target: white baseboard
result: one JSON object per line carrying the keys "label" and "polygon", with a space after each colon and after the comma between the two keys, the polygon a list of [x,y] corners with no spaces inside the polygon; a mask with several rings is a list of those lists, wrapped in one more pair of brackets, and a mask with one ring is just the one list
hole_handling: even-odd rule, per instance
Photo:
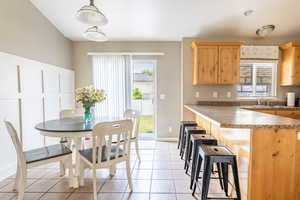
{"label": "white baseboard", "polygon": [[178,140],[178,138],[156,138],[156,141],[169,142],[177,142]]}
{"label": "white baseboard", "polygon": [[0,181],[5,179],[15,174],[16,172],[17,163],[11,163],[13,164],[9,164],[4,167],[0,168]]}

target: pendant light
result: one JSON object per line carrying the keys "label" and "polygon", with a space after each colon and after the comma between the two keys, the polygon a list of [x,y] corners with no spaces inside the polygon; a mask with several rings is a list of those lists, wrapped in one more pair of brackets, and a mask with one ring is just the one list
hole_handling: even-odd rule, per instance
{"label": "pendant light", "polygon": [[94,1],[95,0],[90,0],[90,5],[86,5],[81,8],[77,13],[76,18],[81,22],[85,24],[96,26],[102,26],[107,24],[108,22],[108,21],[104,14],[95,6]]}
{"label": "pendant light", "polygon": [[92,27],[87,29],[83,34],[83,36],[87,39],[91,41],[102,42],[107,41],[108,39],[106,35],[96,26],[94,26]]}

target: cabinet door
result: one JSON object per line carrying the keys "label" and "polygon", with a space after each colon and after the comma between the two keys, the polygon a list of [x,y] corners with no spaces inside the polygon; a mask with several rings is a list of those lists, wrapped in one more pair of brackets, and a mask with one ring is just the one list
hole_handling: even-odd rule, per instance
{"label": "cabinet door", "polygon": [[[44,99],[44,109],[45,121],[59,119],[60,106],[59,95],[57,94],[47,94]],[[59,139],[57,138],[46,137],[46,145],[48,145],[57,144],[59,141]]]}
{"label": "cabinet door", "polygon": [[200,46],[196,48],[194,48],[194,59],[193,80],[193,84],[196,85],[212,85],[217,84],[218,78],[218,48],[217,46]]}
{"label": "cabinet door", "polygon": [[295,47],[294,62],[293,70],[292,70],[293,72],[292,77],[293,85],[300,85],[300,47]]}
{"label": "cabinet door", "polygon": [[61,70],[60,75],[60,83],[61,93],[74,93],[75,87],[75,82],[74,71],[68,70]]}
{"label": "cabinet door", "polygon": [[0,134],[1,148],[0,155],[1,159],[0,168],[0,179],[5,178],[10,175],[14,173],[15,173],[15,168],[17,159],[16,155],[15,148],[3,122],[5,120],[10,121],[14,126],[19,134],[20,134],[19,115],[19,104],[17,99],[12,99],[8,100],[0,99]]}
{"label": "cabinet door", "polygon": [[59,100],[61,100],[60,104],[61,104],[60,110],[71,109],[75,109],[75,100],[74,93],[64,93],[66,94],[61,94],[61,99]]}
{"label": "cabinet door", "polygon": [[237,84],[239,83],[240,71],[240,47],[238,46],[220,46],[219,49],[219,84]]}
{"label": "cabinet door", "polygon": [[37,98],[29,97],[25,97],[21,100],[22,116],[22,125],[23,133],[22,131],[23,141],[23,149],[26,151],[42,147],[44,144],[44,138],[39,132],[39,131],[34,128],[37,123],[43,122],[43,102],[41,97],[35,97]]}
{"label": "cabinet door", "polygon": [[280,77],[281,75],[280,84],[282,86],[293,85],[293,81],[292,76],[293,78],[294,59],[295,48],[291,48],[283,50],[282,54],[281,67],[280,65],[281,71]]}

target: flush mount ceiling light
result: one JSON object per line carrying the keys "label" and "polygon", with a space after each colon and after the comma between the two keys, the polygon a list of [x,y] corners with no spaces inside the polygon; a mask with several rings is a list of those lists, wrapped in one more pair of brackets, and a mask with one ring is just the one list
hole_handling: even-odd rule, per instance
{"label": "flush mount ceiling light", "polygon": [[254,10],[248,10],[243,13],[245,17],[246,15],[246,17],[252,15],[254,12]]}
{"label": "flush mount ceiling light", "polygon": [[108,39],[106,35],[96,26],[89,28],[83,33],[83,36],[87,39],[91,41],[102,42],[107,41]]}
{"label": "flush mount ceiling light", "polygon": [[275,26],[273,25],[266,25],[264,26],[260,27],[262,28],[257,29],[256,34],[257,35],[261,37],[264,37],[268,35],[274,31],[275,30]]}
{"label": "flush mount ceiling light", "polygon": [[90,5],[86,5],[81,8],[77,13],[76,18],[81,22],[85,24],[96,26],[102,26],[107,24],[108,22],[108,21],[104,14],[95,6],[94,1],[95,0],[90,0]]}

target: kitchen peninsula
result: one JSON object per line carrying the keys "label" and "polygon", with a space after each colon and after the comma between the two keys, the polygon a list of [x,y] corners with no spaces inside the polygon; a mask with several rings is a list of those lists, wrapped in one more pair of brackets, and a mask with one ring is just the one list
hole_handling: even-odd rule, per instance
{"label": "kitchen peninsula", "polygon": [[278,200],[293,200],[300,199],[300,171],[298,167],[300,166],[300,142],[298,134],[298,130],[300,130],[300,120],[274,115],[275,113],[269,114],[258,112],[254,109],[245,108],[236,106],[217,106],[195,105],[185,105],[185,108],[194,113],[196,122],[218,139],[223,134],[222,130],[232,130],[232,133],[238,135],[239,130],[248,130],[250,134],[249,137],[249,156],[248,185],[246,189],[247,200],[263,200],[267,199]]}

